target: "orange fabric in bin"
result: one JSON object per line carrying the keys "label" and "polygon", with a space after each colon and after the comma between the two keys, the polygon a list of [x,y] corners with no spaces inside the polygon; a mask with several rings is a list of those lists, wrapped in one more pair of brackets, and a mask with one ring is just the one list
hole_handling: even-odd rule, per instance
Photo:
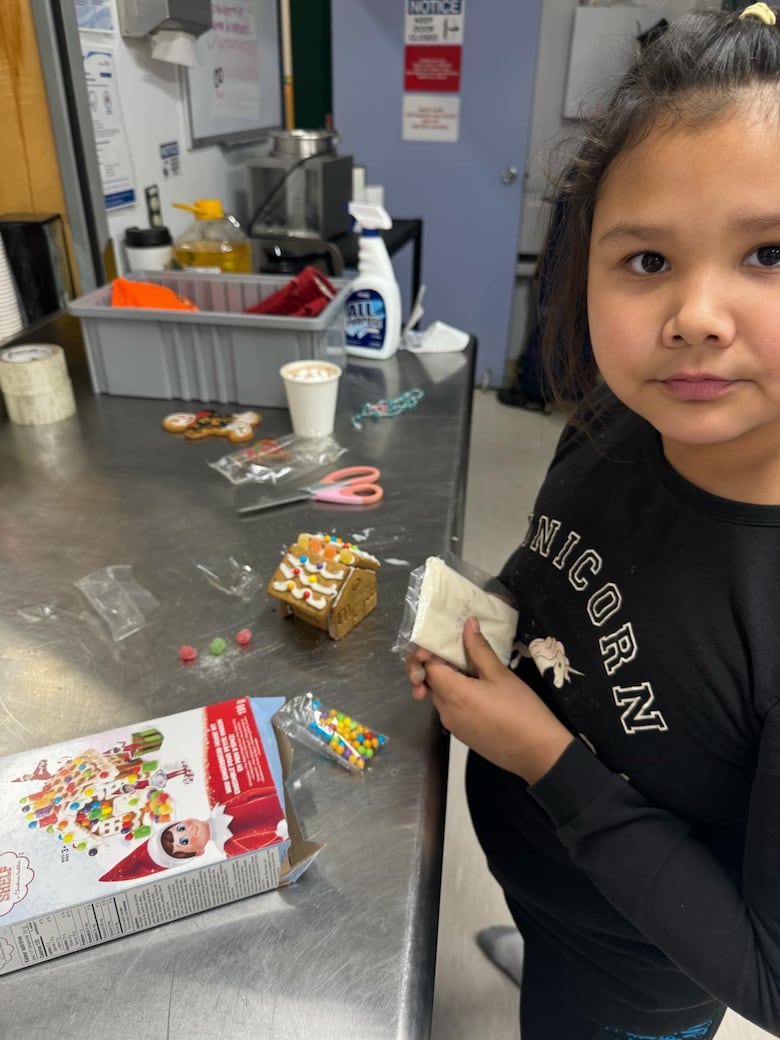
{"label": "orange fabric in bin", "polygon": [[165,287],[151,283],[132,281],[122,278],[118,278],[113,281],[112,286],[111,307],[123,307],[199,311],[198,307],[186,298]]}

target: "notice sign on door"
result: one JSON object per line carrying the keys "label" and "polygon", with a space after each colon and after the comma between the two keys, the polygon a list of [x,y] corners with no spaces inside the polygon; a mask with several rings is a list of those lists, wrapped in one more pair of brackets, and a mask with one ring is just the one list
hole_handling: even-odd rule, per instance
{"label": "notice sign on door", "polygon": [[461,83],[461,67],[465,0],[406,0],[404,66],[403,140],[458,141],[460,98],[452,96],[459,94]]}
{"label": "notice sign on door", "polygon": [[405,25],[406,31],[406,44],[416,45],[429,44],[462,45],[463,21],[465,0],[407,0],[407,5]]}

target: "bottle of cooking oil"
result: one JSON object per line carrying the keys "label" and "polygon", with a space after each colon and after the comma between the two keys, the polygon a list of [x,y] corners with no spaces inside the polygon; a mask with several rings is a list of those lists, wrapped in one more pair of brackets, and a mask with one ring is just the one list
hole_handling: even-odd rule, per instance
{"label": "bottle of cooking oil", "polygon": [[175,240],[173,249],[176,262],[182,269],[218,273],[252,273],[251,243],[234,218],[225,215],[221,202],[215,199],[203,199],[191,204],[173,203],[175,207],[193,212],[197,219]]}

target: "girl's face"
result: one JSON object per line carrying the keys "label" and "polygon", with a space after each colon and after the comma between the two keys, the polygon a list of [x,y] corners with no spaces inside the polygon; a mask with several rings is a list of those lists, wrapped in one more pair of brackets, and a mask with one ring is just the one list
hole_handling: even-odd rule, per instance
{"label": "girl's face", "polygon": [[668,460],[688,479],[717,494],[754,501],[780,501],[780,193],[777,186],[780,167],[780,128],[776,121],[758,120],[750,111],[735,109],[706,129],[657,129],[610,167],[594,211],[588,269],[588,314],[595,357],[603,378],[618,397],[660,431]]}

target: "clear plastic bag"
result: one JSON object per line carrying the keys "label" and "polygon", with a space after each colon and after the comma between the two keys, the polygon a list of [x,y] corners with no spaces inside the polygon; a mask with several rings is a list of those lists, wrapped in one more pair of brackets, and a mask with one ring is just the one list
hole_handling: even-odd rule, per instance
{"label": "clear plastic bag", "polygon": [[295,434],[277,438],[263,438],[255,443],[225,455],[216,461],[207,463],[235,485],[254,483],[280,486],[334,462],[346,451],[332,436],[317,438],[305,438]]}
{"label": "clear plastic bag", "polygon": [[56,603],[39,603],[26,605],[18,608],[17,612],[23,619],[32,623],[37,623],[44,620],[49,621],[57,618],[58,614]]}
{"label": "clear plastic bag", "polygon": [[114,641],[121,641],[146,625],[146,615],[159,606],[159,601],[133,578],[131,565],[112,565],[92,572],[74,583],[108,625]]}
{"label": "clear plastic bag", "polygon": [[419,647],[426,649],[466,674],[475,674],[465,652],[462,635],[466,620],[473,616],[478,618],[482,633],[504,665],[508,664],[516,634],[518,613],[508,601],[509,593],[494,577],[447,553],[446,558],[429,556],[424,565],[411,572],[399,631],[392,650],[403,656]]}
{"label": "clear plastic bag", "polygon": [[203,563],[196,562],[195,567],[213,587],[229,595],[233,595],[247,602],[251,600],[265,582],[263,578],[249,563],[241,563],[231,556],[226,559],[221,559],[216,561],[209,561],[209,566]]}
{"label": "clear plastic bag", "polygon": [[375,757],[387,743],[388,738],[346,714],[325,706],[309,691],[287,702],[274,716],[274,723],[291,738],[337,762],[350,773],[362,776]]}

